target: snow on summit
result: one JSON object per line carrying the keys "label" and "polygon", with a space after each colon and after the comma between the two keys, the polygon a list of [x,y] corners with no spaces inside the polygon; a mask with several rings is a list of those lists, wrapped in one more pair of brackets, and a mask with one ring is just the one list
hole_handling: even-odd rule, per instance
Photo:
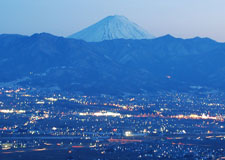
{"label": "snow on summit", "polygon": [[69,38],[80,39],[84,40],[88,42],[99,42],[104,40],[121,39],[151,39],[155,37],[153,36],[136,24],[128,20],[126,17],[122,16],[114,15],[116,16],[109,16],[100,21],[93,25],[92,25],[85,29],[70,36],[69,37]]}

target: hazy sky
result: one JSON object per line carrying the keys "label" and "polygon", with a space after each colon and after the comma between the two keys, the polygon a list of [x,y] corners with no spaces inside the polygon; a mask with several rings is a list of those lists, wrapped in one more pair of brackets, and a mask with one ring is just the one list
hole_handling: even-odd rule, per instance
{"label": "hazy sky", "polygon": [[0,33],[15,33],[29,35],[34,34],[32,33],[46,32],[62,36],[67,36],[76,32],[88,26],[109,15],[124,15],[147,30],[152,34],[156,36],[159,36],[167,34],[171,34],[176,37],[182,37],[186,38],[198,36],[203,37],[209,37],[219,41],[225,42],[225,0],[0,0]]}

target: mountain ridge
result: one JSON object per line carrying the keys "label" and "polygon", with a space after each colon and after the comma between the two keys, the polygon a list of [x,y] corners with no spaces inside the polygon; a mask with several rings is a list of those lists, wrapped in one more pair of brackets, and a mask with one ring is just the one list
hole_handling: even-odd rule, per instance
{"label": "mountain ridge", "polygon": [[130,40],[122,39],[108,40],[100,42],[87,42],[80,40],[59,37],[49,34],[37,34],[30,36],[6,35],[0,35],[0,79],[1,85],[5,83],[23,79],[15,85],[35,87],[55,87],[73,92],[78,91],[89,93],[108,93],[113,94],[128,93],[151,92],[161,90],[177,90],[186,91],[190,90],[190,86],[201,86],[225,90],[224,84],[225,82],[225,65],[222,60],[225,59],[225,44],[202,38],[188,39],[183,39],[165,36],[154,39],[146,40]]}

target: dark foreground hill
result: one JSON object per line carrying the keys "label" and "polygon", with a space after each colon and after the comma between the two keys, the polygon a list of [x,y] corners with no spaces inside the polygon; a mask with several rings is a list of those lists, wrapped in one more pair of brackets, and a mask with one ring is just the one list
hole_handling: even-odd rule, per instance
{"label": "dark foreground hill", "polygon": [[225,44],[216,42],[207,38],[179,39],[169,35],[150,40],[126,40],[120,39],[93,43],[72,39],[54,36],[46,33],[36,34],[31,36],[11,35],[0,35],[0,86],[11,85],[22,85],[45,88],[50,88],[66,90],[77,92],[78,91],[89,93],[111,93],[109,94],[148,92],[162,90],[183,90],[187,91],[195,86],[206,87],[225,90]]}

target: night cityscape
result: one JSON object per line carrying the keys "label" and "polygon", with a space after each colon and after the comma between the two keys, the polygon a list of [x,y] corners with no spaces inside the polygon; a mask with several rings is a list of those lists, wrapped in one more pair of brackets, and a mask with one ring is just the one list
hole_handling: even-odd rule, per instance
{"label": "night cityscape", "polygon": [[34,1],[26,0],[0,0],[0,160],[221,160],[225,159],[225,20],[225,1],[219,0],[172,0],[168,1],[162,0],[65,0],[38,0]]}
{"label": "night cityscape", "polygon": [[[50,158],[52,154],[59,159],[65,159],[71,156],[75,159],[201,159],[223,159],[224,153],[225,138],[224,113],[224,98],[225,94],[217,92],[207,93],[203,92],[197,95],[193,93],[162,92],[152,95],[138,95],[136,96],[128,95],[120,97],[105,95],[93,96],[63,94],[57,93],[41,92],[34,88],[2,88],[0,92],[1,104],[0,114],[1,120],[0,128],[1,138],[0,144],[1,148],[1,158],[6,159],[12,159],[16,156],[20,159],[28,158],[38,154],[37,159],[46,159]],[[90,154],[86,157],[86,152]],[[54,155],[59,153],[59,157]],[[43,156],[48,153],[47,157]]]}

